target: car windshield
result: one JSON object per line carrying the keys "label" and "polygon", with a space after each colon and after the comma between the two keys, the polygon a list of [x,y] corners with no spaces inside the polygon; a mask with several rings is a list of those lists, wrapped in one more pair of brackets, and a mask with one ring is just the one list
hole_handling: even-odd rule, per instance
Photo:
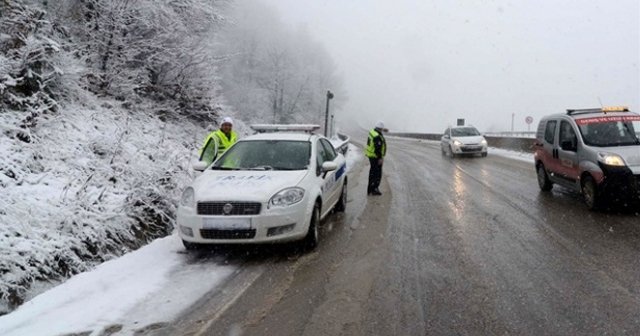
{"label": "car windshield", "polygon": [[465,127],[461,128],[452,128],[451,131],[451,135],[454,137],[475,136],[479,136],[480,134],[478,130],[472,127]]}
{"label": "car windshield", "polygon": [[640,145],[640,142],[638,138],[640,129],[640,121],[624,121],[620,120],[616,121],[594,122],[581,122],[578,120],[578,124],[584,143],[591,146],[602,147]]}
{"label": "car windshield", "polygon": [[266,140],[254,140],[250,141],[241,141],[237,143],[226,152],[212,167],[212,169],[227,170],[306,170],[310,162],[310,142],[304,141]]}

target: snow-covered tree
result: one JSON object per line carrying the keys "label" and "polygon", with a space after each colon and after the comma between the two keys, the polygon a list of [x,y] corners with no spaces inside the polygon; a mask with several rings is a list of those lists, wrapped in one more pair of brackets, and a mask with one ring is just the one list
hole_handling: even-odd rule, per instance
{"label": "snow-covered tree", "polygon": [[221,35],[222,47],[226,54],[234,55],[221,65],[223,92],[228,103],[240,112],[248,116],[249,121],[282,123],[305,122],[321,123],[324,118],[324,107],[327,88],[337,93],[335,103],[339,104],[345,98],[342,82],[335,65],[322,45],[315,41],[307,30],[301,29],[293,31],[283,24],[276,13],[264,3],[255,0],[237,3],[231,16],[232,24],[227,25]]}

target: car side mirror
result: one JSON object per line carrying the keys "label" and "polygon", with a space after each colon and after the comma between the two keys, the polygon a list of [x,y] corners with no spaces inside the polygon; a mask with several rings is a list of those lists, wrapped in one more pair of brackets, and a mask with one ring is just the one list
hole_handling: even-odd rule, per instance
{"label": "car side mirror", "polygon": [[443,138],[448,139],[449,139],[449,136],[445,134],[444,136],[443,134]]}
{"label": "car side mirror", "polygon": [[203,171],[207,168],[208,164],[206,162],[202,161],[193,161],[192,164],[193,169],[196,171]]}
{"label": "car side mirror", "polygon": [[327,161],[322,164],[322,172],[327,172],[335,170],[337,170],[337,163],[336,163],[332,161]]}
{"label": "car side mirror", "polygon": [[562,141],[561,144],[561,149],[567,151],[576,151],[577,149],[573,142],[569,140],[565,141]]}

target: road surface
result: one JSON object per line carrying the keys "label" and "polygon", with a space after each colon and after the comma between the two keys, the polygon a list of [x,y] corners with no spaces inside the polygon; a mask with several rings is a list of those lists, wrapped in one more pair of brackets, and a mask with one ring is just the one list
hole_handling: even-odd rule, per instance
{"label": "road surface", "polygon": [[241,266],[239,271],[222,287],[204,297],[178,320],[149,332],[155,335],[501,335],[631,335],[640,333],[640,222],[637,212],[627,210],[598,212],[587,211],[578,195],[556,186],[551,193],[539,192],[533,164],[490,155],[486,158],[450,158],[441,155],[437,144],[413,140],[390,138],[383,174],[382,196],[366,196],[368,161],[363,161],[351,170],[348,208],[346,214],[332,214],[323,224],[320,246],[312,253],[304,254],[286,247],[223,247],[192,256],[193,262],[223,261]]}

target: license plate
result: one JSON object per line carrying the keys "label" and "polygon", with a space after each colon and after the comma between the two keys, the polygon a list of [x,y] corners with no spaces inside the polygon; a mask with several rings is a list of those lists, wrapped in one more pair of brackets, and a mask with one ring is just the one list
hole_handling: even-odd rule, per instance
{"label": "license plate", "polygon": [[203,227],[206,229],[221,229],[225,230],[250,229],[251,227],[251,222],[250,218],[205,218],[203,222]]}

